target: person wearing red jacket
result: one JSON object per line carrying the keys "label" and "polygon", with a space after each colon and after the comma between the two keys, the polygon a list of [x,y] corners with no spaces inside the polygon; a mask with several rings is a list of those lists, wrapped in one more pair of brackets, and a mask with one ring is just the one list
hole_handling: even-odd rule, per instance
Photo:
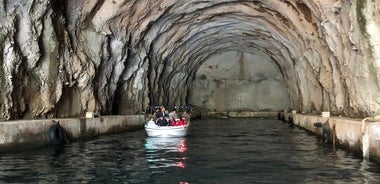
{"label": "person wearing red jacket", "polygon": [[177,122],[176,126],[183,126],[187,124],[186,119],[185,117],[181,117],[179,121]]}

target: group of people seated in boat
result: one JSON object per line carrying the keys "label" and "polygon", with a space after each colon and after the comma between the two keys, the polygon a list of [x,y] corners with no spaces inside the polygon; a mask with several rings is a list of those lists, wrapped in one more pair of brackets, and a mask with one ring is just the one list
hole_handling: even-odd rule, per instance
{"label": "group of people seated in boat", "polygon": [[170,112],[168,112],[164,106],[161,106],[159,110],[155,111],[149,118],[149,121],[147,122],[147,126],[151,127],[164,126],[182,126],[187,125],[190,120],[190,116],[185,110],[183,113],[179,114],[177,113],[176,109],[174,109]]}

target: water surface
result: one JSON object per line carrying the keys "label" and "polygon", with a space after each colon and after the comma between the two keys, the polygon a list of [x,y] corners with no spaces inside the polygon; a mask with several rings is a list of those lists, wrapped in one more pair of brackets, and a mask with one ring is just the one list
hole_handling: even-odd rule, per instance
{"label": "water surface", "polygon": [[302,130],[277,120],[269,119],[203,119],[193,121],[189,136],[185,138],[148,138],[143,130],[112,135],[101,136],[93,140],[72,143],[64,146],[63,148],[55,147],[36,149],[24,152],[0,154],[0,183],[104,183],[208,183],[377,183],[380,179],[380,164],[366,161],[350,153],[340,149],[334,149],[330,146],[324,145],[320,139]]}

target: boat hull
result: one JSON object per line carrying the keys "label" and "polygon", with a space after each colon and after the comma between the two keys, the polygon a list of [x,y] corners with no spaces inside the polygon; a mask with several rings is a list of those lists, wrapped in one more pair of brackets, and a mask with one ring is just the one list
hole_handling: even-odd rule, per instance
{"label": "boat hull", "polygon": [[171,126],[153,127],[149,127],[145,125],[145,130],[148,136],[151,137],[183,137],[187,135],[190,124],[188,124],[184,126]]}

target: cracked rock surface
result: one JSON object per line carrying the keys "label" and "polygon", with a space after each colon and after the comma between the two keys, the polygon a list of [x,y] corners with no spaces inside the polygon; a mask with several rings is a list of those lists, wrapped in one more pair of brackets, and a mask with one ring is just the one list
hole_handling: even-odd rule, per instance
{"label": "cracked rock surface", "polygon": [[193,0],[44,0],[35,1],[5,0],[0,2],[0,119],[63,117],[83,116],[86,111],[94,111],[101,115],[120,114],[136,114],[149,105],[178,105],[191,104],[207,111],[281,111],[285,109],[293,109],[306,113],[318,113],[325,111],[350,117],[364,117],[380,111],[380,1],[352,0],[212,0],[205,1]]}

